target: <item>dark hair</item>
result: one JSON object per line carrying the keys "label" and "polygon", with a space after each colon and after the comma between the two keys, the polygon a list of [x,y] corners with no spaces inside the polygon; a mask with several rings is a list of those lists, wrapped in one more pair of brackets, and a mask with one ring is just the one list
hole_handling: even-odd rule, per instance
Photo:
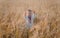
{"label": "dark hair", "polygon": [[30,12],[33,10],[29,9],[27,10]]}

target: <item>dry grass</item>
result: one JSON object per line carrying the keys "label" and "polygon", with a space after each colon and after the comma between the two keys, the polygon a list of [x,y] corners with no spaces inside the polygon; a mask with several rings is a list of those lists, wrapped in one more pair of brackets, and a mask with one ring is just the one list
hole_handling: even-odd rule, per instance
{"label": "dry grass", "polygon": [[[9,1],[9,0],[7,0],[5,1],[5,0],[0,0],[1,2],[0,2],[0,38],[60,38],[60,0],[26,0],[25,2],[24,0],[18,0],[16,1],[16,0],[11,0]],[[33,27],[30,30],[26,31],[26,28],[25,28],[24,12],[29,8],[33,10],[36,12],[36,17],[34,21],[34,24]],[[25,34],[26,34],[26,35]],[[28,35],[27,34],[28,34]],[[27,37],[28,36],[28,37]]]}

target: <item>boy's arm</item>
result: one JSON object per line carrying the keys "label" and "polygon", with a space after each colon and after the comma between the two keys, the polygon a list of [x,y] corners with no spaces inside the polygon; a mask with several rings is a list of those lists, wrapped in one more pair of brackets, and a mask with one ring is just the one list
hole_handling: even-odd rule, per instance
{"label": "boy's arm", "polygon": [[26,19],[26,12],[24,12],[24,19]]}
{"label": "boy's arm", "polygon": [[34,18],[37,16],[34,10],[33,14],[34,12]]}

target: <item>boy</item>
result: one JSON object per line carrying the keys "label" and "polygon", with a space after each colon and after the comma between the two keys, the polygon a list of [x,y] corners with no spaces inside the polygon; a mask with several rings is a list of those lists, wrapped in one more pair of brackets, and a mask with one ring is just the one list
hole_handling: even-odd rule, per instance
{"label": "boy", "polygon": [[27,10],[29,11],[25,12],[25,16],[26,24],[26,28],[29,29],[33,26],[33,21],[35,17],[35,12],[29,9]]}

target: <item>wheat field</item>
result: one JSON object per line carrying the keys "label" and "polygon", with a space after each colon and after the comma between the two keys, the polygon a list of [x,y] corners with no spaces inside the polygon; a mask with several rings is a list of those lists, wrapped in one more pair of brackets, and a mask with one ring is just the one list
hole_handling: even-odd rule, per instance
{"label": "wheat field", "polygon": [[[0,38],[60,38],[60,0],[0,0]],[[34,24],[32,28],[28,30],[25,29],[25,27],[26,23],[25,25],[24,12],[29,9],[33,9],[31,10],[35,11],[36,14],[36,18],[34,20]],[[26,36],[26,34],[27,34],[27,35]]]}

